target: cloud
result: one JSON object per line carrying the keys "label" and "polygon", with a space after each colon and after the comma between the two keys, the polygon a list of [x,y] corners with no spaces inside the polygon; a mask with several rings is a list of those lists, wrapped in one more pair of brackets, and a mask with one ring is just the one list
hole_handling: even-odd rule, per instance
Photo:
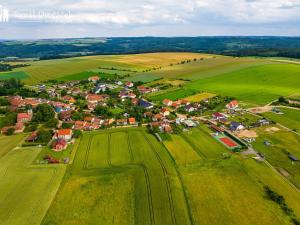
{"label": "cloud", "polygon": [[[236,33],[236,28],[240,27],[243,32],[249,28],[249,34],[253,33],[255,26],[260,33],[265,29],[267,35],[270,30],[274,33],[277,28],[278,33],[283,32],[281,24],[291,29],[294,34],[297,29],[297,23],[300,23],[300,5],[299,1],[293,0],[175,0],[78,0],[2,0],[1,4],[10,10],[11,14],[11,20],[17,28],[18,23],[23,26],[32,28],[32,24],[26,25],[29,22],[35,22],[35,27],[42,26],[46,27],[51,25],[63,26],[67,29],[73,25],[78,25],[81,29],[86,30],[99,27],[107,33],[116,33],[121,27],[123,32],[126,30],[138,33],[139,29],[144,34],[148,27],[149,35],[156,34],[158,31],[163,33],[178,34],[182,29],[183,35],[193,34],[197,33],[202,34],[208,30],[214,30],[222,32],[227,29],[227,33]],[[120,32],[119,36],[123,36]],[[0,29],[2,25],[0,22]]]}

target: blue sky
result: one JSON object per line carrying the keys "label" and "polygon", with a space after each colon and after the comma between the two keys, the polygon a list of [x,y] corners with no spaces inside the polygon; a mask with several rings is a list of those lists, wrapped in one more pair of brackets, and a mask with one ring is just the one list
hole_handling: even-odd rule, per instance
{"label": "blue sky", "polygon": [[[214,35],[267,35],[300,36],[300,0],[38,0],[0,0],[0,29],[0,39],[39,38],[91,37],[124,36],[191,36]],[[9,22],[1,22],[1,13],[3,9],[9,11]]]}

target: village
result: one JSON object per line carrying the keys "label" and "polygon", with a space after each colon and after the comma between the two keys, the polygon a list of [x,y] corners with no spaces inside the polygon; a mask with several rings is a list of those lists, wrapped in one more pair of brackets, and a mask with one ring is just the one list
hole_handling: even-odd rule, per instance
{"label": "village", "polygon": [[[232,150],[239,151],[254,140],[251,136],[240,138],[236,133],[257,126],[267,125],[271,122],[263,118],[256,121],[234,121],[235,116],[244,114],[245,110],[240,108],[237,100],[224,98],[220,101],[225,107],[220,112],[212,111],[206,107],[212,98],[203,99],[199,102],[191,102],[185,99],[179,99],[174,101],[167,99],[157,102],[152,102],[146,98],[147,94],[159,91],[159,89],[128,81],[102,79],[97,76],[91,76],[86,80],[55,83],[49,82],[45,84],[30,87],[34,92],[41,93],[44,98],[22,97],[17,95],[6,97],[9,104],[7,115],[16,116],[11,120],[14,124],[2,127],[1,133],[5,135],[11,135],[25,132],[30,133],[26,140],[25,146],[37,145],[42,146],[48,146],[55,152],[63,151],[70,145],[74,143],[76,138],[80,137],[83,131],[90,131],[102,129],[112,129],[122,127],[147,127],[161,141],[164,134],[179,133],[198,126],[199,123],[207,124],[214,133],[213,137]],[[48,162],[57,162],[50,158]]]}

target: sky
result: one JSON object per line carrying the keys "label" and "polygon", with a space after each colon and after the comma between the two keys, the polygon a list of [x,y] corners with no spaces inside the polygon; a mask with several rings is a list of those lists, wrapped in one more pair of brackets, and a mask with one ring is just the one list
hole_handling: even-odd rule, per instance
{"label": "sky", "polygon": [[0,0],[0,39],[28,39],[51,38],[92,37],[162,36],[222,36],[231,35],[254,36],[266,35],[283,36],[300,36],[300,0]]}

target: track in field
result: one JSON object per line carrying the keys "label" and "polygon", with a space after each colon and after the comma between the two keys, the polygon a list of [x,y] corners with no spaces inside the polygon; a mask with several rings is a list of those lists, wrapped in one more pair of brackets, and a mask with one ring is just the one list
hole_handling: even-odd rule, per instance
{"label": "track in field", "polygon": [[166,168],[163,162],[156,149],[148,138],[144,132],[142,132],[143,135],[146,141],[155,155],[162,169],[164,176],[167,188],[168,191],[166,192],[168,193],[169,205],[172,217],[172,221],[173,225],[177,225],[176,217],[175,214],[174,203],[172,195],[170,182],[168,177],[168,173]]}
{"label": "track in field", "polygon": [[[150,216],[149,220],[151,225],[156,225],[155,218],[153,200],[150,177],[147,166],[142,163],[138,164],[139,163],[129,163],[121,165],[116,166],[112,164],[111,159],[112,155],[111,154],[111,146],[110,148],[111,140],[111,134],[121,132],[117,131],[115,132],[110,132],[106,135],[108,135],[107,162],[108,165],[107,168],[99,168],[99,170],[105,170],[109,171],[109,168],[123,168],[127,166],[138,166],[143,169],[145,179],[148,203],[149,212]],[[177,223],[175,210],[174,206],[174,202],[172,194],[172,190],[170,180],[168,176],[168,172],[164,163],[155,146],[151,142],[144,132],[142,132],[144,138],[154,154],[162,170],[167,190],[168,200],[170,209],[172,225],[181,225]],[[84,159],[83,168],[85,170],[91,170],[87,167],[91,149],[91,145],[93,138],[97,135],[92,134],[88,136],[88,141]],[[130,161],[133,162],[134,160],[134,155],[132,150],[131,141],[131,137],[130,132],[126,131],[128,148],[129,153],[130,157]],[[194,222],[189,218],[191,225]],[[187,203],[186,195],[184,197]]]}

